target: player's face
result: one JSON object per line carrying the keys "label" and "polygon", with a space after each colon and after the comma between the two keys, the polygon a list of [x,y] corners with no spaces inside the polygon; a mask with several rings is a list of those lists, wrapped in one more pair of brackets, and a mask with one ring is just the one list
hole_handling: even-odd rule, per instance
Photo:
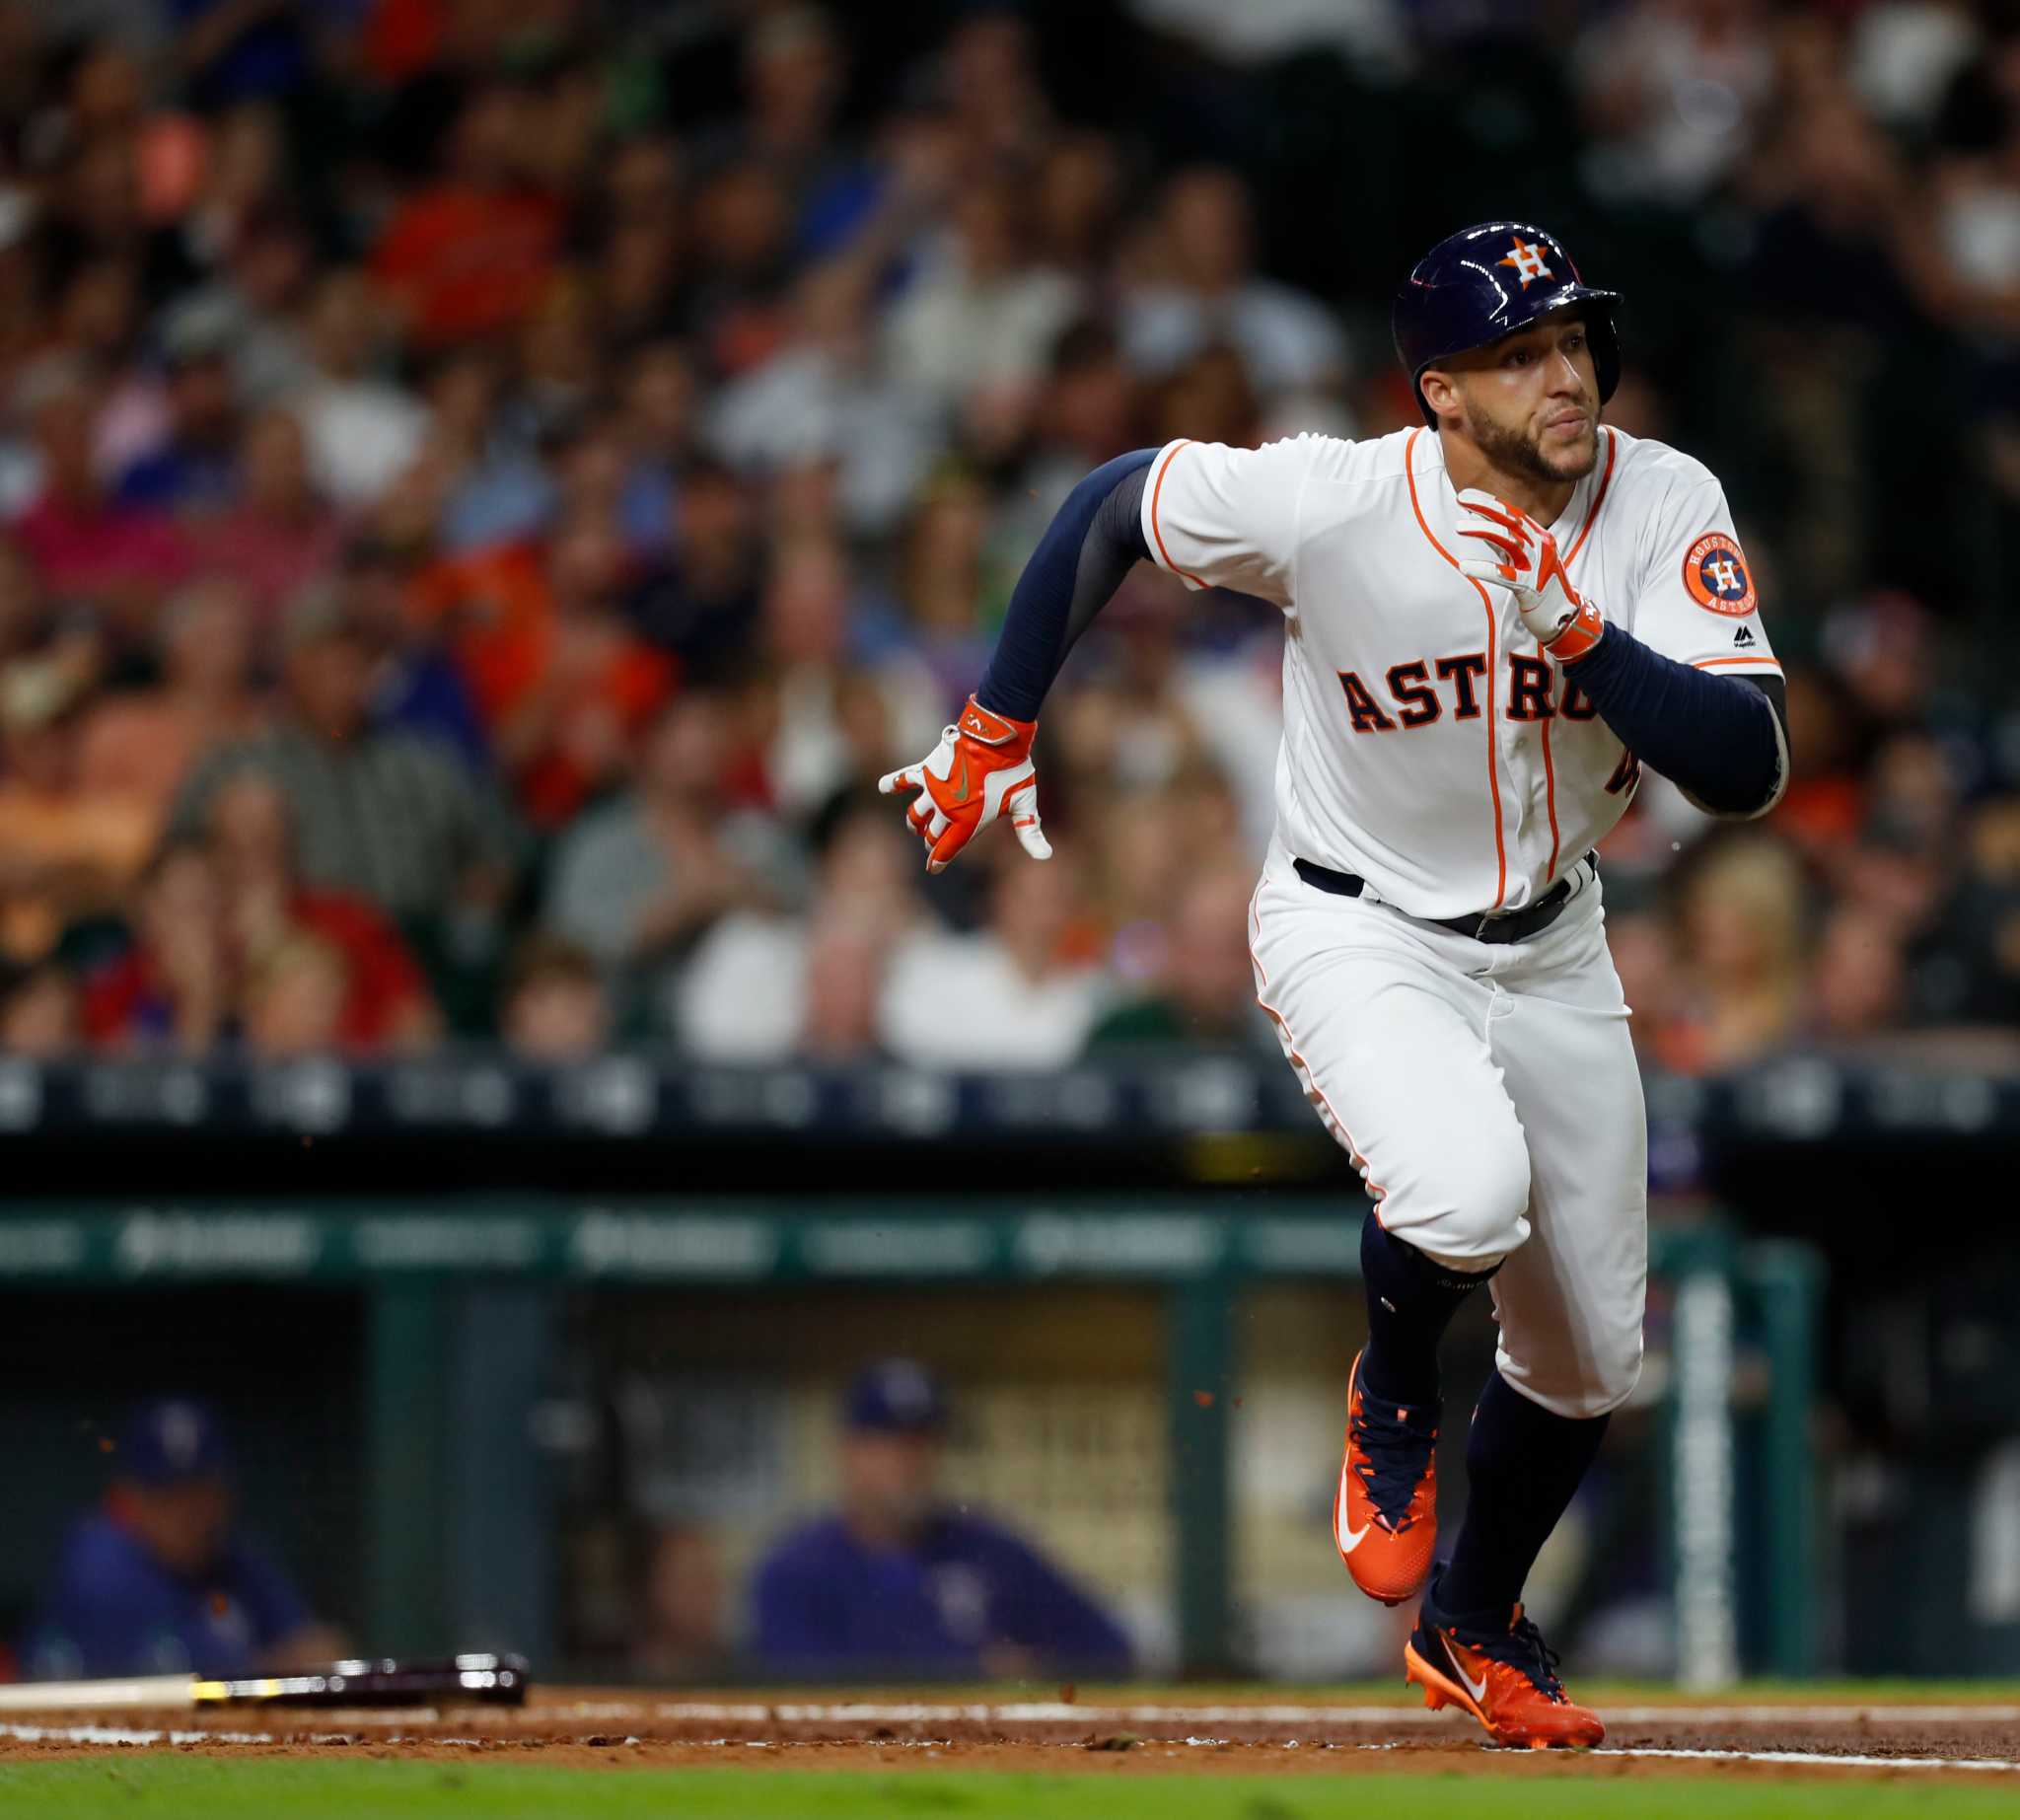
{"label": "player's face", "polygon": [[1585,325],[1576,315],[1560,314],[1451,361],[1445,369],[1468,435],[1495,467],[1548,483],[1573,482],[1591,472],[1597,461],[1599,393],[1596,370]]}
{"label": "player's face", "polygon": [[164,1487],[130,1488],[125,1506],[130,1523],[156,1558],[175,1572],[189,1574],[202,1573],[216,1559],[224,1545],[231,1523],[232,1501],[230,1490],[221,1479],[201,1478]]}
{"label": "player's face", "polygon": [[912,1531],[925,1521],[935,1506],[943,1447],[937,1434],[864,1429],[846,1433],[839,1455],[844,1507],[879,1530]]}

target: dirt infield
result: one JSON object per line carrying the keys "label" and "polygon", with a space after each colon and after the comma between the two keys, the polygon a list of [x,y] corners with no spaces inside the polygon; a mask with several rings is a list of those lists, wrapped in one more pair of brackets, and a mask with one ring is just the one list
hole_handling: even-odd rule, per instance
{"label": "dirt infield", "polygon": [[543,1689],[522,1709],[300,1711],[246,1710],[197,1716],[185,1711],[14,1714],[0,1728],[0,1764],[137,1748],[260,1757],[505,1758],[568,1767],[677,1768],[776,1765],[836,1771],[952,1768],[1128,1775],[1137,1770],[1210,1775],[1366,1771],[1519,1775],[1578,1765],[1591,1776],[1681,1775],[1767,1779],[1805,1777],[2007,1783],[2020,1808],[2020,1707],[1853,1703],[1610,1707],[1606,1746],[1576,1756],[1496,1751],[1470,1721],[1406,1707],[1164,1700],[1097,1705],[1063,1701],[987,1704],[905,1700],[811,1702],[759,1697],[685,1698],[616,1690]]}

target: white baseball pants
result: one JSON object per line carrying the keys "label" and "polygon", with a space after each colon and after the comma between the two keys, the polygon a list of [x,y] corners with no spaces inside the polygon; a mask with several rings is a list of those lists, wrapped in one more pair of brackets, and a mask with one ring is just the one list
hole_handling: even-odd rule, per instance
{"label": "white baseball pants", "polygon": [[1260,998],[1310,1100],[1360,1170],[1386,1229],[1457,1271],[1480,1272],[1505,1259],[1491,1283],[1501,1375],[1543,1408],[1569,1418],[1597,1417],[1624,1401],[1639,1377],[1646,1279],[1646,1126],[1622,987],[1605,942],[1601,887],[1592,865],[1580,862],[1571,900],[1551,926],[1524,942],[1492,945],[1408,917],[1369,894],[1352,900],[1306,885],[1279,842],[1273,843],[1251,908],[1251,945]]}

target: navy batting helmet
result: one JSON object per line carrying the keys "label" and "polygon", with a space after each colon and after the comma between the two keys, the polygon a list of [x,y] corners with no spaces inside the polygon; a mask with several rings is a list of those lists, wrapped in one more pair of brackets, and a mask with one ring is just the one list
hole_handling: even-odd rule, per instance
{"label": "navy batting helmet", "polygon": [[1487,344],[1568,304],[1586,304],[1585,318],[1602,402],[1612,397],[1621,376],[1620,348],[1614,314],[1620,294],[1586,286],[1559,242],[1546,231],[1526,223],[1495,221],[1469,227],[1442,240],[1417,262],[1397,294],[1391,315],[1394,342],[1428,424],[1437,423],[1419,389],[1422,372],[1451,355]]}

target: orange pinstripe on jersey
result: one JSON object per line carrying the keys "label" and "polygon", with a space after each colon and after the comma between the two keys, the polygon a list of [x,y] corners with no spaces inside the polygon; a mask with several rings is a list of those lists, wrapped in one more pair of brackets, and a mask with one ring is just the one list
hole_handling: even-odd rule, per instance
{"label": "orange pinstripe on jersey", "polygon": [[[1466,577],[1479,599],[1487,620],[1487,664],[1486,748],[1497,860],[1497,893],[1491,909],[1500,910],[1506,899],[1507,871],[1496,752],[1498,726],[1495,696],[1497,662],[1496,620],[1491,601],[1482,583],[1471,577]],[[1414,515],[1424,537],[1446,562],[1458,570],[1458,561],[1437,540],[1421,511],[1412,467],[1414,445],[1422,430],[1412,429],[1405,448],[1405,473]]]}
{"label": "orange pinstripe on jersey", "polygon": [[1606,434],[1608,448],[1606,464],[1599,488],[1587,520],[1563,557],[1566,569],[1585,543],[1599,516],[1609,489],[1617,452],[1617,439],[1609,429]]}
{"label": "orange pinstripe on jersey", "polygon": [[1546,780],[1547,813],[1551,838],[1551,854],[1547,869],[1545,884],[1547,890],[1554,881],[1560,847],[1560,836],[1554,801],[1554,773],[1551,742],[1551,720],[1544,720],[1542,735],[1542,749]]}
{"label": "orange pinstripe on jersey", "polygon": [[[1557,766],[1550,755],[1550,721],[1544,721],[1544,812],[1550,816],[1550,869],[1543,874],[1546,888],[1557,884]],[[1592,501],[1592,508],[1562,558],[1566,573],[1571,565],[1571,557],[1586,546],[1586,540],[1600,519],[1600,507],[1606,504],[1606,491],[1614,481],[1614,457],[1620,453],[1620,442],[1611,430],[1606,430],[1606,471],[1600,474],[1600,489]]]}
{"label": "orange pinstripe on jersey", "polygon": [[[1552,723],[1547,719],[1543,724],[1542,747],[1546,778],[1547,814],[1551,836],[1551,849],[1545,883],[1547,888],[1554,882],[1560,850],[1560,839],[1554,802],[1554,773],[1551,740]],[[1563,559],[1566,570],[1584,545],[1596,522],[1607,497],[1618,448],[1617,439],[1611,430],[1606,430],[1607,460],[1591,510]]]}
{"label": "orange pinstripe on jersey", "polygon": [[1693,667],[1701,668],[1717,668],[1747,666],[1764,666],[1778,672],[1782,668],[1778,661],[1770,657],[1761,656],[1740,656],[1736,657],[1723,657],[1697,661]]}

